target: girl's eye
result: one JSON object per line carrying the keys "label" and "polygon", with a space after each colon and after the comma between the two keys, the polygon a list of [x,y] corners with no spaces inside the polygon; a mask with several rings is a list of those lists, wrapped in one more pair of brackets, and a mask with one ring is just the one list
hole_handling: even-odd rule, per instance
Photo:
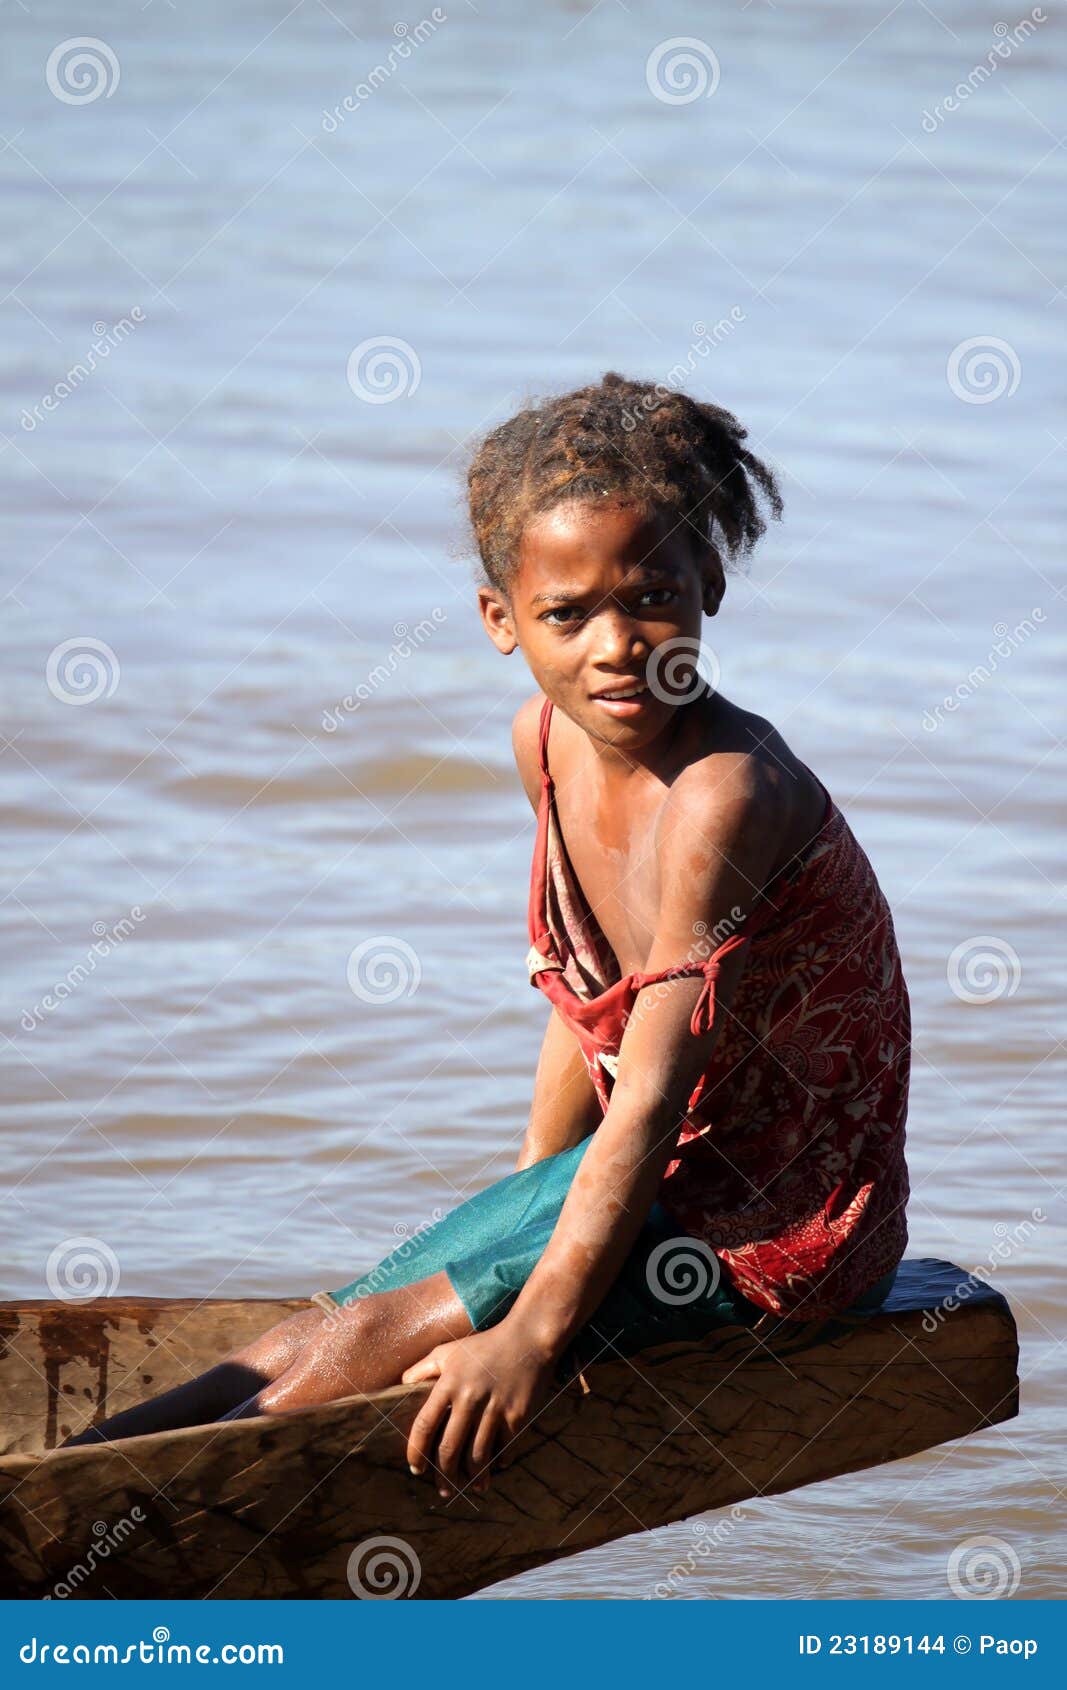
{"label": "girl's eye", "polygon": [[[580,616],[581,612],[577,606],[561,606],[544,614],[542,619],[551,625],[560,627],[574,625],[569,622],[554,620],[560,617],[568,618],[572,614]],[[676,591],[670,588],[662,587],[658,588],[647,589],[639,595],[638,603],[657,594],[663,595],[657,602],[662,605],[677,597]]]}

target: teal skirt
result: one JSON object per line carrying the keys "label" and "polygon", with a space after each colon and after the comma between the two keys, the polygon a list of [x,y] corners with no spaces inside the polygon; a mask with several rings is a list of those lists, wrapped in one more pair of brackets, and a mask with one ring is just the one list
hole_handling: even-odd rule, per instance
{"label": "teal skirt", "polygon": [[[500,1179],[429,1226],[417,1231],[375,1266],[339,1290],[327,1293],[331,1301],[341,1306],[370,1295],[400,1288],[444,1270],[476,1331],[488,1329],[506,1316],[547,1246],[577,1169],[592,1140],[591,1135],[574,1146]],[[767,1312],[743,1297],[731,1285],[717,1257],[703,1241],[687,1237],[657,1201],[652,1208],[617,1277],[589,1322],[575,1335],[560,1362],[559,1373],[566,1377],[595,1360],[631,1354],[660,1343],[697,1340],[720,1326],[751,1326]],[[892,1285],[892,1272],[853,1306],[866,1313],[883,1299]]]}

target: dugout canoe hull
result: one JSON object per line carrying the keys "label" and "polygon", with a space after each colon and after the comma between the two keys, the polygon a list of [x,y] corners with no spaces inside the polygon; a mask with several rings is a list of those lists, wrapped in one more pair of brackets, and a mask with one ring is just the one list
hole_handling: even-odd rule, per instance
{"label": "dugout canoe hull", "polygon": [[649,1528],[908,1456],[1009,1419],[1018,1412],[1017,1328],[1004,1296],[947,1262],[905,1261],[887,1303],[873,1316],[818,1322],[766,1320],[753,1330],[725,1328],[703,1344],[671,1344],[589,1368],[590,1395],[571,1386],[545,1408],[485,1497],[467,1493],[444,1503],[426,1478],[413,1479],[404,1462],[404,1436],[428,1387],[402,1387],[269,1419],[226,1423],[63,1451],[48,1449],[70,1432],[201,1371],[305,1301],[208,1301],[118,1298],[82,1303],[0,1303],[0,1596],[252,1598],[461,1597],[522,1571]]}

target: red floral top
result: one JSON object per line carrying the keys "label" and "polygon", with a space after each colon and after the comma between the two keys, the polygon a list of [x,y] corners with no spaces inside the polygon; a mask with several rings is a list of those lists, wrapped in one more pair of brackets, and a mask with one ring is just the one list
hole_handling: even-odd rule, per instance
{"label": "red floral top", "polygon": [[706,981],[690,1022],[695,1035],[712,1026],[718,960],[730,949],[747,943],[746,965],[710,1063],[691,1095],[673,1159],[666,1168],[658,1199],[683,1231],[711,1245],[738,1291],[760,1307],[797,1319],[822,1318],[845,1308],[899,1262],[907,1244],[905,1206],[910,1191],[904,1151],[910,1064],[910,1007],[890,912],[870,862],[828,792],[823,820],[813,842],[765,886],[742,928],[717,946],[714,933],[698,937],[692,958],[660,973],[620,976],[618,964],[572,870],[562,838],[547,753],[552,704],[546,700],[540,722],[541,793],[529,899],[529,981],[549,999],[578,1039],[602,1107],[607,1111],[623,1032],[642,987],[702,972]]}

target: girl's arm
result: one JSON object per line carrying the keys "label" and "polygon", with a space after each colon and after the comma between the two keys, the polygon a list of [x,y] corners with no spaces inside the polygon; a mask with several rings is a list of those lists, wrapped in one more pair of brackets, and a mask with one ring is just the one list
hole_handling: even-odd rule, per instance
{"label": "girl's arm", "polygon": [[575,1146],[591,1133],[601,1120],[602,1110],[578,1041],[553,1008],[546,1030],[536,1071],[532,1104],[524,1142],[514,1171],[519,1171],[561,1151]]}
{"label": "girl's arm", "polygon": [[[594,1130],[603,1114],[578,1042],[553,1008],[545,1033],[535,1078],[534,1093],[524,1142],[516,1167],[517,1172],[559,1151],[573,1147]],[[539,810],[542,782],[538,757],[539,719],[545,696],[539,691],[524,702],[513,719],[512,740],[517,769],[535,815]]]}
{"label": "girl's arm", "polygon": [[[676,1152],[678,1130],[694,1086],[708,1065],[745,965],[747,945],[739,945],[723,957],[715,984],[715,1016],[711,1029],[694,1034],[689,1023],[704,984],[703,976],[685,976],[639,993],[623,1038],[609,1107],[575,1175],[549,1243],[506,1318],[535,1353],[554,1361],[595,1311],[618,1274],[658,1194],[666,1166]],[[673,804],[659,858],[663,893],[656,935],[645,972],[656,973],[688,957],[697,961],[719,947],[709,936],[741,928],[760,889],[768,882],[781,840],[781,807],[753,767],[742,762],[718,792],[688,794]]]}
{"label": "girl's arm", "polygon": [[[573,1335],[591,1318],[617,1276],[655,1200],[693,1090],[710,1060],[744,968],[746,943],[724,954],[715,984],[715,1014],[710,1030],[702,1016],[695,1032],[690,1024],[706,985],[703,975],[681,976],[639,992],[623,1035],[610,1103],[573,1178],[549,1243],[507,1315],[495,1326],[438,1347],[402,1376],[405,1383],[437,1381],[408,1433],[408,1460],[417,1474],[433,1459],[443,1495],[474,1474],[476,1489],[486,1488],[489,1465],[538,1411],[553,1383],[555,1367]],[[741,758],[731,768],[689,783],[680,778],[667,796],[663,844],[658,847],[662,894],[656,934],[644,972],[659,973],[685,961],[704,961],[744,924],[778,857],[784,834],[782,797],[753,759]]]}

